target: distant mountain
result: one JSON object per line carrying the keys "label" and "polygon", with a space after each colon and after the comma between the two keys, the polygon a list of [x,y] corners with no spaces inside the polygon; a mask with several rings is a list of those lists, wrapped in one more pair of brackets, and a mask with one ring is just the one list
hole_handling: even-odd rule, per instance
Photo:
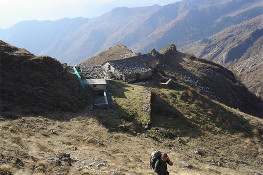
{"label": "distant mountain", "polygon": [[73,19],[65,18],[55,21],[38,21],[34,20],[24,21],[20,22],[13,26],[8,29],[4,29],[0,30],[0,39],[4,40],[11,44],[15,45],[18,47],[22,47],[27,49],[34,54],[39,55],[42,51],[48,47],[53,43],[58,40],[73,32],[85,23],[89,21],[89,19],[83,18],[75,18]]}
{"label": "distant mountain", "polygon": [[[263,9],[261,5],[255,3],[256,5],[252,5],[254,1],[247,1],[243,0],[237,1],[234,0],[230,1],[210,1],[209,3],[206,1],[186,1],[181,1],[178,13],[178,17],[165,24],[158,28],[153,32],[131,47],[137,49],[142,48],[147,50],[153,47],[159,50],[169,43],[175,43],[179,47],[189,44],[202,38],[207,37],[220,31],[227,27],[237,24],[262,14],[263,13]],[[167,8],[165,5],[163,8]],[[163,16],[160,13],[159,16]]]}
{"label": "distant mountain", "polygon": [[[182,47],[186,45],[217,33],[226,28],[246,21],[256,17],[263,13],[262,0],[213,0],[209,1],[197,0],[183,0],[183,1],[163,6],[154,5],[149,7],[131,8],[121,7],[113,10],[99,17],[92,19],[83,19],[75,24],[76,19],[72,19],[72,24],[70,24],[65,32],[61,32],[65,27],[56,30],[56,37],[41,37],[48,33],[44,30],[30,30],[30,32],[20,29],[20,25],[16,25],[9,29],[0,32],[1,39],[25,48],[37,54],[46,54],[57,58],[61,61],[71,63],[80,62],[108,48],[118,44],[124,44],[136,52],[147,52],[153,48],[158,50],[174,42],[178,47]],[[26,46],[28,36],[34,35],[32,41],[37,41],[31,46]],[[53,31],[55,27],[44,25],[43,29],[49,29]],[[25,28],[30,29],[33,27],[28,23]],[[12,28],[16,28],[19,33],[13,32]],[[7,37],[6,33],[9,33],[13,40]],[[26,36],[17,41],[18,36]],[[44,38],[51,38],[47,42]],[[21,46],[22,42],[25,45]]]}
{"label": "distant mountain", "polygon": [[114,9],[114,10],[99,17],[91,20],[73,33],[59,40],[43,51],[42,54],[49,54],[58,58],[62,58],[63,61],[71,63],[80,62],[93,55],[99,52],[107,49],[117,44],[121,44],[124,42],[122,36],[125,36],[125,42],[129,42],[129,46],[130,45],[138,40],[139,35],[134,35],[129,36],[129,33],[135,29],[139,28],[142,22],[150,16],[154,12],[160,8],[160,6],[156,6],[137,8],[129,8],[123,7]]}
{"label": "distant mountain", "polygon": [[234,71],[239,77],[244,84],[253,92],[259,96],[263,97],[263,81],[261,77],[263,76],[263,51],[262,47],[263,43],[263,15],[254,18],[246,21],[240,24],[232,26],[210,37],[201,40],[185,47],[181,50],[187,51],[201,57],[212,60]]}

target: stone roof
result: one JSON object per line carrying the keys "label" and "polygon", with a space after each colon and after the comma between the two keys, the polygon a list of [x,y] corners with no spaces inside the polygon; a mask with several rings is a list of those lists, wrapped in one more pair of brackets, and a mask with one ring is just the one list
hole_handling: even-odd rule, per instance
{"label": "stone roof", "polygon": [[139,73],[143,73],[148,72],[153,70],[151,68],[147,66],[147,62],[157,59],[155,57],[149,54],[143,54],[145,55],[141,55],[124,59],[120,60],[109,61],[108,63],[111,65],[120,72],[127,75],[128,74]]}
{"label": "stone roof", "polygon": [[104,72],[102,66],[80,66],[79,69],[79,74],[85,78],[86,79],[103,79],[105,77]]}

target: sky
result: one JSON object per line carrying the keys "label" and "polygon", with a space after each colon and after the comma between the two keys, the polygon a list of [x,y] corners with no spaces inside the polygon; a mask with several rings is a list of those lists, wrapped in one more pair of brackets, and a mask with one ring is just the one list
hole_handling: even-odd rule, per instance
{"label": "sky", "polygon": [[122,6],[131,7],[137,7],[154,5],[155,4],[164,5],[176,2],[182,0],[0,0],[0,13],[1,11],[0,20],[0,29],[8,28],[22,20],[55,20],[67,17],[69,18],[80,17],[93,18],[107,12],[116,7],[124,7]]}

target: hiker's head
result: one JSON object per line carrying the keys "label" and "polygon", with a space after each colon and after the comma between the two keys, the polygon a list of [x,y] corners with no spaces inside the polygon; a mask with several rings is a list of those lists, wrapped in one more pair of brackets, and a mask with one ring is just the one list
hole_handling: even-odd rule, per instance
{"label": "hiker's head", "polygon": [[166,161],[169,160],[168,155],[165,153],[163,153],[161,157],[162,161]]}

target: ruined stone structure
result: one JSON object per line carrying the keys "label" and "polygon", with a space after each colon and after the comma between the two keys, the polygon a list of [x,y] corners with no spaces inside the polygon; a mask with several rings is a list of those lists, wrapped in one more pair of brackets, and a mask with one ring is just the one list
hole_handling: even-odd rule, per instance
{"label": "ruined stone structure", "polygon": [[120,60],[111,61],[107,62],[102,66],[105,72],[109,78],[113,78],[121,80],[128,82],[134,82],[147,79],[151,77],[152,75],[153,70],[159,62],[158,54],[156,53],[159,53],[155,51],[155,53],[151,52],[150,54],[146,54],[133,57]]}

